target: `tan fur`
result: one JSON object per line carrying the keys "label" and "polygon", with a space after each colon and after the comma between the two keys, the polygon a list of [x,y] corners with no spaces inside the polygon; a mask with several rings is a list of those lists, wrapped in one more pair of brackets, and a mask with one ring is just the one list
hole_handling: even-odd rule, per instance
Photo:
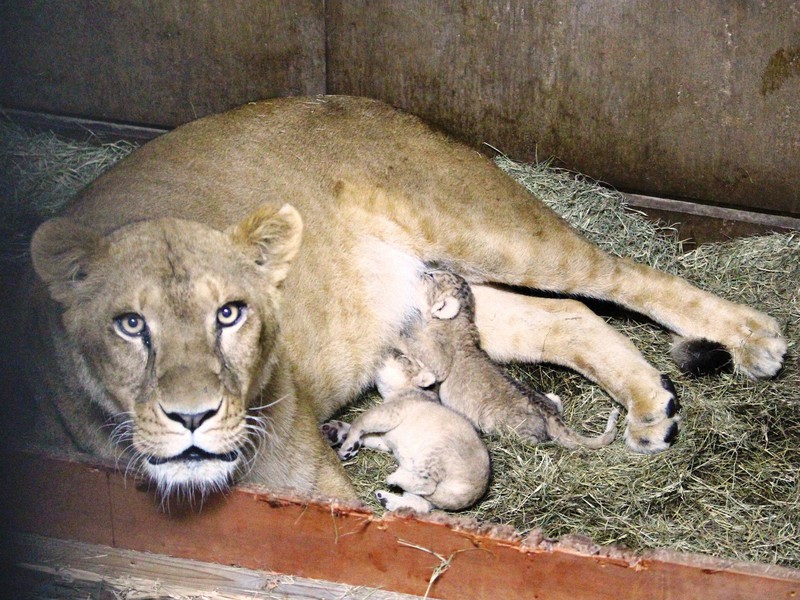
{"label": "tan fur", "polygon": [[480,347],[479,333],[474,321],[474,297],[467,282],[456,274],[445,271],[429,271],[422,278],[423,297],[422,316],[401,338],[400,350],[410,359],[430,369],[439,385],[439,400],[446,406],[465,416],[480,431],[488,433],[509,428],[533,444],[552,440],[568,448],[585,447],[595,449],[607,446],[615,439],[614,427],[618,414],[616,410],[611,413],[604,433],[595,438],[581,436],[569,428],[562,419],[560,399],[526,388],[508,378],[499,365],[493,363]]}
{"label": "tan fur", "polygon": [[376,491],[377,498],[389,510],[409,508],[425,514],[435,507],[451,510],[461,510],[474,504],[486,491],[490,474],[489,453],[474,429],[466,419],[440,404],[435,392],[419,387],[433,384],[433,375],[420,363],[407,356],[390,354],[377,374],[377,384],[385,403],[367,410],[349,425],[340,421],[331,421],[321,427],[331,443],[342,443],[338,455],[345,460],[352,458],[362,446],[392,453],[399,466],[387,479],[387,483],[402,488],[404,493],[399,495],[383,490]]}
{"label": "tan fur", "polygon": [[[201,486],[203,492],[224,488],[234,479],[273,483],[280,487],[319,489],[335,495],[350,494],[348,482],[340,474],[323,481],[324,469],[301,458],[310,447],[323,457],[327,450],[317,436],[311,408],[297,400],[280,334],[281,287],[301,241],[302,221],[293,207],[262,207],[225,233],[197,223],[171,219],[145,221],[126,226],[106,237],[63,219],[51,220],[38,230],[33,241],[33,262],[37,272],[63,307],[63,334],[69,342],[57,348],[59,363],[70,368],[75,381],[107,416],[119,415],[105,425],[81,430],[80,448],[106,457],[116,453],[108,434],[137,461],[133,466],[155,480],[164,493]],[[236,458],[162,462],[193,447],[217,456],[237,451]],[[229,328],[217,325],[218,310],[232,302],[239,303],[240,321]],[[138,335],[128,336],[119,322],[119,315],[133,315],[147,324]],[[208,415],[193,432],[182,423],[180,415]]]}
{"label": "tan fur", "polygon": [[[430,130],[418,120],[375,101],[342,97],[283,99],[253,104],[188,124],[144,146],[99,179],[64,210],[61,219],[44,224],[32,242],[35,271],[47,283],[52,301],[38,290],[31,292],[30,363],[38,371],[30,375],[42,413],[39,430],[53,443],[73,444],[95,455],[115,456],[131,442],[125,434],[117,445],[109,436],[115,425],[129,421],[137,452],[169,453],[181,447],[169,437],[182,426],[154,409],[155,401],[174,402],[154,385],[171,369],[174,388],[195,391],[174,396],[175,412],[217,411],[220,428],[211,436],[220,451],[239,441],[247,408],[281,401],[255,415],[267,419],[242,447],[257,447],[257,459],[233,474],[265,485],[347,495],[348,485],[336,458],[318,434],[313,420],[324,420],[370,385],[382,358],[414,310],[416,282],[426,263],[444,266],[465,277],[475,289],[481,343],[495,360],[557,359],[597,380],[628,410],[626,440],[639,451],[662,450],[676,421],[671,397],[656,373],[623,338],[574,307],[560,313],[552,304],[483,285],[503,284],[605,298],[646,315],[685,338],[705,338],[728,347],[739,370],[754,377],[772,376],[780,368],[786,345],[774,320],[751,309],[721,300],[669,275],[604,254],[475,151]],[[242,327],[244,339],[218,350],[209,324],[233,291],[245,293],[266,330],[258,335]],[[153,322],[152,361],[135,352],[113,327],[116,315],[142,309]],[[287,202],[296,208],[304,225],[303,242],[291,261],[297,221],[287,209],[276,223],[248,217],[262,209],[275,216]],[[217,405],[209,398],[228,385],[241,390]],[[560,323],[565,314],[579,316],[589,328]],[[262,262],[257,252],[273,247],[278,255]],[[244,235],[224,233],[238,223],[246,223]],[[216,479],[200,475],[190,485],[201,487]]]}

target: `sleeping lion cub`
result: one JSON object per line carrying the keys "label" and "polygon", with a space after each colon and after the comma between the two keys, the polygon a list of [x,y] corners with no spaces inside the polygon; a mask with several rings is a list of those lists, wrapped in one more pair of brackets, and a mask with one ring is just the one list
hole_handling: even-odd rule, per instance
{"label": "sleeping lion cub", "polygon": [[[575,299],[541,298],[514,290],[540,290],[607,300],[642,314],[676,334],[679,355],[696,357],[686,367],[692,371],[710,350],[726,349],[737,372],[752,377],[772,377],[780,369],[787,346],[776,320],[702,291],[681,279],[603,252],[473,149],[460,145],[416,119],[377,101],[349,97],[279,98],[191,122],[141,147],[81,192],[57,217],[42,224],[31,241],[32,266],[38,276],[27,293],[20,355],[38,414],[21,437],[118,463],[157,483],[162,493],[208,493],[238,482],[340,497],[353,497],[352,485],[317,427],[373,383],[384,356],[418,307],[415,292],[420,275],[432,264],[465,277],[475,297],[475,319],[482,348],[496,361],[549,362],[571,367],[597,383],[626,410],[625,440],[634,452],[658,452],[673,443],[678,405],[673,389],[628,340]],[[517,412],[502,399],[484,411],[500,422],[514,421]]]}
{"label": "sleeping lion cub", "polygon": [[[618,412],[615,408],[610,414],[605,431],[597,437],[591,438],[577,434],[566,425],[561,416],[561,402],[558,396],[527,389],[507,376],[499,365],[493,363],[479,345],[479,335],[474,323],[474,298],[466,281],[456,274],[441,270],[426,272],[422,278],[422,318],[411,326],[401,339],[401,350],[409,357],[430,369],[436,382],[440,382],[439,398],[443,405],[458,411],[483,433],[509,428],[533,444],[551,440],[570,449],[582,447],[596,449],[609,445],[614,439]],[[501,411],[497,410],[498,405],[505,408]]]}
{"label": "sleeping lion cub", "polygon": [[386,483],[404,489],[402,496],[386,491],[376,491],[376,498],[389,510],[408,508],[425,514],[435,507],[456,511],[471,506],[486,492],[490,474],[490,462],[487,450],[477,433],[466,419],[441,405],[435,392],[427,388],[434,384],[433,374],[417,361],[395,352],[389,355],[377,375],[377,386],[385,402],[366,411],[350,424],[340,421],[331,421],[322,425],[322,430],[332,445],[342,444],[338,454],[345,461],[356,455],[362,446],[393,453],[399,467],[387,477]]}

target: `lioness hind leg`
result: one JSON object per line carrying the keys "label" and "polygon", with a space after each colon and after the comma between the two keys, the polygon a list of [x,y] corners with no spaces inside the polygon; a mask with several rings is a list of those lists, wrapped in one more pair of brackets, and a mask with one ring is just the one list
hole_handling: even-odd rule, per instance
{"label": "lioness hind leg", "polygon": [[482,197],[470,199],[468,211],[458,206],[437,205],[440,212],[460,210],[462,214],[451,216],[457,222],[468,219],[472,230],[481,232],[480,243],[467,243],[463,235],[464,227],[446,227],[437,233],[440,256],[426,258],[440,261],[474,283],[498,283],[607,300],[646,316],[687,340],[699,360],[682,366],[692,370],[704,363],[704,351],[727,351],[735,368],[751,377],[772,377],[780,369],[787,347],[776,320],[748,307],[732,303],[699,289],[682,279],[627,259],[611,256],[578,234],[548,209],[534,201],[526,191],[506,180],[504,175],[497,173],[497,177],[484,173],[486,179],[480,187]]}
{"label": "lioness hind leg", "polygon": [[787,344],[777,321],[765,314],[746,306],[734,303],[698,289],[682,279],[624,259],[615,259],[613,275],[608,281],[591,284],[599,291],[598,297],[605,297],[646,315],[680,336],[681,340],[673,356],[684,371],[700,375],[706,365],[712,369],[726,361],[719,359],[727,352],[735,369],[752,378],[765,378],[774,376],[782,366]]}
{"label": "lioness hind leg", "polygon": [[476,321],[483,349],[496,361],[547,362],[562,365],[575,370],[599,384],[608,394],[628,411],[625,438],[629,447],[636,451],[648,453],[666,449],[676,438],[680,418],[677,413],[679,406],[674,389],[669,380],[647,362],[629,339],[607,324],[582,303],[572,300],[545,299],[526,296],[488,286],[472,285],[476,301]]}

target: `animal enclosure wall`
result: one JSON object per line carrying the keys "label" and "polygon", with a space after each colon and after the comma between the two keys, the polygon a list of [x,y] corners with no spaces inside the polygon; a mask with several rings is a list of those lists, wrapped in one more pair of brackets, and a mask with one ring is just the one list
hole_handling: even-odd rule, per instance
{"label": "animal enclosure wall", "polygon": [[4,3],[0,9],[0,103],[6,107],[148,124],[171,126],[251,100],[278,95],[321,93],[360,94],[379,98],[430,119],[473,144],[486,143],[520,160],[555,157],[569,167],[626,190],[643,194],[800,215],[800,130],[797,112],[800,101],[800,2],[661,2],[654,0],[579,2],[564,0],[397,2],[390,0],[247,0],[242,2],[42,0]]}

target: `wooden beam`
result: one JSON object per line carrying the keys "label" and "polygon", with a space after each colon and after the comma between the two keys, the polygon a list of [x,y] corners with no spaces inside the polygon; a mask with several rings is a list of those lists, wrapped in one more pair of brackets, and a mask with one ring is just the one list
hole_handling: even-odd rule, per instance
{"label": "wooden beam", "polygon": [[711,219],[732,221],[746,223],[776,230],[800,230],[800,218],[774,214],[715,206],[682,200],[671,199],[628,193],[624,193],[623,197],[628,205],[633,207],[658,210],[682,214],[704,217]]}
{"label": "wooden beam", "polygon": [[599,547],[584,539],[545,540],[534,535],[524,540],[512,531],[447,516],[420,518],[406,514],[377,515],[362,508],[298,498],[277,497],[252,489],[237,489],[194,507],[172,505],[166,513],[150,491],[112,468],[18,453],[7,459],[14,485],[2,485],[3,505],[13,519],[15,531],[221,564],[406,593],[442,598],[494,599],[500,597],[608,600],[624,589],[626,599],[687,598],[702,590],[705,599],[791,598],[800,594],[800,571],[668,552],[637,554],[616,548]]}
{"label": "wooden beam", "polygon": [[120,140],[142,143],[149,141],[170,130],[167,129],[130,124],[48,114],[14,109],[0,108],[0,117],[23,127],[40,131],[50,131],[74,139],[94,139],[104,142],[116,142]]}
{"label": "wooden beam", "polygon": [[44,596],[39,590],[57,590],[57,598],[78,600],[107,593],[110,597],[163,598],[174,599],[208,597],[225,600],[299,599],[338,600],[345,598],[356,600],[412,600],[419,597],[371,588],[349,586],[336,583],[197,561],[85,543],[30,535],[16,535],[13,541],[15,570],[19,577],[27,581],[26,588],[21,591],[34,597]]}

